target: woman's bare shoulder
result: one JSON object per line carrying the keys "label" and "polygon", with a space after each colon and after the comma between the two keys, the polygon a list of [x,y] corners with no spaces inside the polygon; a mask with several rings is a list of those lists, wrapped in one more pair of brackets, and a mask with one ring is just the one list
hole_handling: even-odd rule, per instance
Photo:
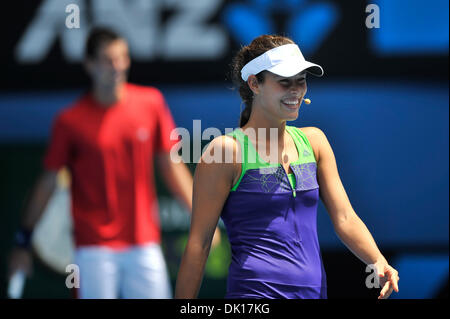
{"label": "woman's bare shoulder", "polygon": [[224,163],[226,159],[224,155],[228,155],[233,154],[232,158],[235,159],[237,154],[240,150],[240,147],[238,142],[232,136],[224,135],[220,135],[222,136],[215,137],[209,144],[205,152],[208,151],[212,152],[214,155],[214,151],[221,150],[221,152],[219,152],[223,159],[216,161]]}
{"label": "woman's bare shoulder", "polygon": [[201,163],[212,164],[219,169],[224,166],[230,166],[237,167],[236,164],[241,162],[239,161],[241,152],[239,142],[235,140],[232,136],[224,135],[220,135],[222,136],[215,137],[208,145],[202,155],[201,159]]}
{"label": "woman's bare shoulder", "polygon": [[213,139],[206,148],[201,157],[200,161],[197,166],[196,171],[199,175],[207,176],[208,180],[213,183],[215,179],[220,179],[222,182],[226,180],[226,185],[224,185],[229,191],[229,186],[234,184],[237,178],[240,174],[241,167],[240,166],[240,143],[230,136],[222,135]]}
{"label": "woman's bare shoulder", "polygon": [[320,137],[325,135],[325,134],[320,128],[311,126],[312,127],[299,127],[300,130],[309,138],[309,137],[314,138]]}
{"label": "woman's bare shoulder", "polygon": [[321,144],[327,139],[326,138],[325,134],[320,128],[316,127],[299,127],[299,128],[306,136],[313,149],[317,162],[319,159],[319,152]]}

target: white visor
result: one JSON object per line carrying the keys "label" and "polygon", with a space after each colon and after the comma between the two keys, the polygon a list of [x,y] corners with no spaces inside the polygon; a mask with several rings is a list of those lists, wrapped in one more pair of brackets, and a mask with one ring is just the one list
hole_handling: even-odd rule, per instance
{"label": "white visor", "polygon": [[295,44],[287,44],[272,49],[257,57],[246,64],[241,71],[241,76],[244,81],[246,81],[250,75],[255,75],[262,71],[266,70],[283,77],[291,77],[305,70],[309,73],[318,76],[322,76],[324,72],[321,66],[307,61],[304,58],[299,47]]}

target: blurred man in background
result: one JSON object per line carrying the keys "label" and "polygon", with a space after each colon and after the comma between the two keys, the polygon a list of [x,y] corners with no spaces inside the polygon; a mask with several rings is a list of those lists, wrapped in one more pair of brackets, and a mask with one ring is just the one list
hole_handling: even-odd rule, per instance
{"label": "blurred man in background", "polygon": [[170,159],[170,150],[177,141],[170,140],[170,133],[175,127],[171,114],[160,91],[152,87],[145,87],[127,83],[127,73],[131,64],[126,40],[111,30],[103,28],[94,28],[88,37],[85,56],[85,68],[91,80],[91,90],[57,116],[52,128],[51,139],[44,160],[44,171],[37,181],[25,208],[20,228],[16,234],[15,245],[10,260],[10,276],[20,269],[30,276],[32,267],[30,244],[32,232],[55,188],[58,170],[65,166],[69,169],[72,179],[71,189],[74,238],[76,246],[75,261],[80,270],[80,298],[172,298],[171,287],[160,245],[161,239],[156,192],[154,181],[153,164],[156,159],[165,181],[174,195],[191,211],[192,201],[192,175],[183,162],[175,163]]}

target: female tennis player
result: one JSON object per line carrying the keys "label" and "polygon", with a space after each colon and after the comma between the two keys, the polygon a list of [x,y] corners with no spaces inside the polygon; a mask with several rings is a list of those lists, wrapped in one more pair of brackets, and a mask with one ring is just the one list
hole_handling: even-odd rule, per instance
{"label": "female tennis player", "polygon": [[[223,219],[230,240],[232,255],[228,276],[226,298],[307,298],[312,299],[327,298],[326,276],[321,257],[316,228],[316,216],[319,197],[324,202],[334,226],[336,232],[345,245],[366,264],[372,264],[379,277],[381,290],[379,298],[387,298],[393,290],[398,291],[398,272],[386,261],[365,225],[353,210],[340,179],[333,151],[324,133],[316,127],[296,128],[285,123],[297,119],[300,106],[307,92],[306,73],[322,77],[323,71],[321,67],[305,60],[298,46],[287,37],[264,35],[255,39],[236,54],[232,65],[233,79],[246,106],[241,115],[239,128],[229,134],[214,139],[203,154],[196,169],[194,180],[193,209],[189,239],[180,266],[175,294],[175,298],[195,298],[199,290],[212,239],[219,217]],[[212,162],[207,157],[213,156],[220,159]],[[233,154],[232,160],[227,160],[227,154]]]}

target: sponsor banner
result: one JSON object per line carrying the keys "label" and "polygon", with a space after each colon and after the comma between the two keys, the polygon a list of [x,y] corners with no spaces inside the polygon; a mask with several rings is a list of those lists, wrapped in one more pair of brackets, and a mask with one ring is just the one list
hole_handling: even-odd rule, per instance
{"label": "sponsor banner", "polygon": [[448,78],[448,1],[432,1],[424,8],[418,0],[343,2],[331,0],[322,1],[292,0],[236,0],[232,1],[218,0],[187,1],[181,0],[54,0],[31,1],[22,0],[8,4],[10,14],[5,16],[2,21],[9,32],[4,33],[6,47],[2,53],[5,67],[1,83],[2,89],[78,87],[86,85],[87,79],[84,74],[82,64],[86,37],[91,27],[99,25],[111,27],[124,36],[129,42],[133,64],[130,73],[132,80],[139,82],[195,83],[227,80],[228,67],[234,52],[258,35],[275,33],[289,36],[300,45],[305,55],[311,60],[324,66],[326,76],[377,76],[390,77],[407,76]]}

